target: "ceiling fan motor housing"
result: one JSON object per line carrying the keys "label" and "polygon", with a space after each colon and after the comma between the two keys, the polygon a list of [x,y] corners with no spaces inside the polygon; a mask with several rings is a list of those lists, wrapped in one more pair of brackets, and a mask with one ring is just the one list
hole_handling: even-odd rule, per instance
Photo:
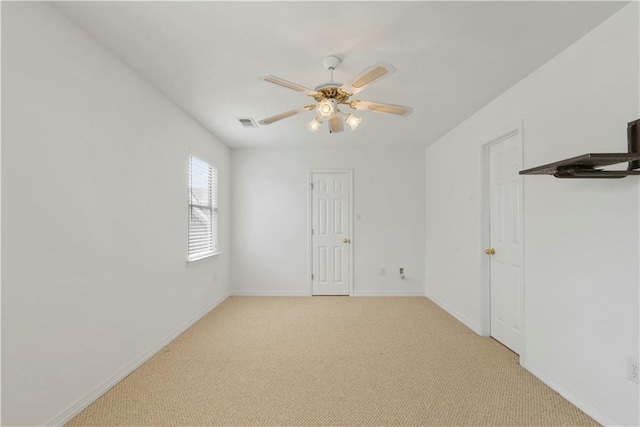
{"label": "ceiling fan motor housing", "polygon": [[346,100],[352,95],[345,92],[339,88],[343,85],[340,83],[330,82],[319,85],[315,89],[316,93],[313,97],[317,102],[321,102],[324,99],[335,99],[339,103],[346,103]]}

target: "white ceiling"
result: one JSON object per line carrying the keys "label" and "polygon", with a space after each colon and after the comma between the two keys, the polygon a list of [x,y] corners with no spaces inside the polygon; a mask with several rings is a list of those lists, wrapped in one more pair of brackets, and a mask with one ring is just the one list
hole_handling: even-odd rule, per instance
{"label": "white ceiling", "polygon": [[[565,2],[274,2],[53,2],[59,9],[230,147],[426,147],[520,80],[563,50],[626,4],[622,2],[569,1]],[[335,73],[335,80],[343,82],[380,59],[395,64],[397,72],[358,94],[356,98],[415,107],[413,114],[407,117],[398,117],[372,112],[358,112],[365,120],[354,133],[329,134],[325,126],[316,134],[309,133],[304,125],[315,114],[306,113],[255,129],[243,129],[236,118],[251,117],[257,120],[309,104],[310,97],[257,79],[258,74],[270,73],[311,88],[329,80],[329,73],[321,63],[326,55],[337,55],[344,60]]]}

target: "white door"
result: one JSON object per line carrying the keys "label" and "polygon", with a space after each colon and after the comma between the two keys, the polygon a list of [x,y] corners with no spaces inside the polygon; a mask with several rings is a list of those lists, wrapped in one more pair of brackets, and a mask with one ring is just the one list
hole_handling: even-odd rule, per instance
{"label": "white door", "polygon": [[490,147],[490,233],[491,246],[487,251],[491,257],[490,268],[491,335],[516,353],[520,354],[522,347],[521,327],[522,323],[522,247],[522,180],[519,172],[522,168],[522,151],[520,136],[516,134]]}
{"label": "white door", "polygon": [[351,221],[350,214],[350,181],[348,172],[341,172],[319,173],[313,172],[311,189],[312,195],[311,209],[312,239],[312,285],[313,295],[349,295],[350,281],[351,238],[350,227]]}

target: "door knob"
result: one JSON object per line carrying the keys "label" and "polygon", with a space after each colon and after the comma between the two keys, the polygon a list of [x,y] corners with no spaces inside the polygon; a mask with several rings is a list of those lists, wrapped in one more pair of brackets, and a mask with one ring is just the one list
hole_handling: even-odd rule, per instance
{"label": "door knob", "polygon": [[488,255],[495,255],[495,249],[493,248],[488,248],[490,249],[486,249],[485,252]]}
{"label": "door knob", "polygon": [[350,243],[350,239],[346,238],[344,240],[343,238],[343,243],[346,244]]}

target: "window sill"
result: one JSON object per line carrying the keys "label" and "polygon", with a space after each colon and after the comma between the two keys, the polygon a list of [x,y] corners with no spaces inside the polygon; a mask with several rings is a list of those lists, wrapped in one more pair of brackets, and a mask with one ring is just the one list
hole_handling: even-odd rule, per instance
{"label": "window sill", "polygon": [[187,266],[199,263],[219,255],[223,252],[217,251],[219,252],[215,252],[201,256],[197,258],[191,259],[186,260]]}

